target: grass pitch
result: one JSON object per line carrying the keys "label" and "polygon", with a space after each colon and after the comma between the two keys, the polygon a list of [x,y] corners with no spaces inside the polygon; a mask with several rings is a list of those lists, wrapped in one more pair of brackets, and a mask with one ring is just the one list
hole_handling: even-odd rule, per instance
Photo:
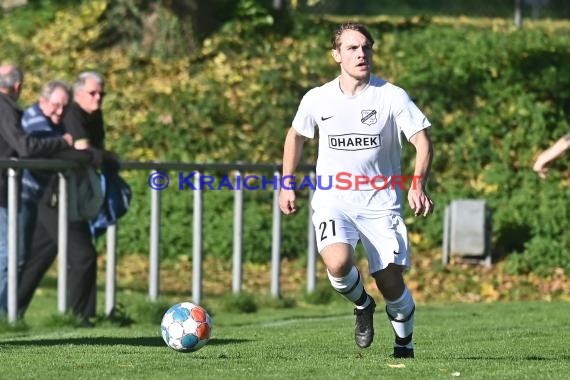
{"label": "grass pitch", "polygon": [[[474,379],[566,379],[570,370],[570,330],[568,326],[569,302],[529,302],[478,304],[417,304],[415,340],[416,359],[399,360],[391,358],[392,333],[380,302],[375,315],[376,336],[373,345],[367,349],[357,349],[353,339],[354,318],[351,306],[340,298],[327,305],[299,305],[289,308],[262,307],[255,313],[222,312],[214,301],[209,309],[214,319],[212,339],[203,349],[193,353],[179,353],[167,347],[160,336],[159,322],[143,321],[124,327],[100,321],[94,329],[75,328],[68,325],[56,326],[48,322],[53,316],[56,303],[54,296],[44,294],[33,302],[26,320],[28,328],[21,329],[4,326],[0,331],[0,347],[1,379],[134,379],[181,378],[212,379],[433,379],[457,378]],[[129,295],[127,299],[139,305],[146,303],[143,296]],[[181,298],[165,301],[175,304]],[[127,310],[133,306],[125,302]]]}

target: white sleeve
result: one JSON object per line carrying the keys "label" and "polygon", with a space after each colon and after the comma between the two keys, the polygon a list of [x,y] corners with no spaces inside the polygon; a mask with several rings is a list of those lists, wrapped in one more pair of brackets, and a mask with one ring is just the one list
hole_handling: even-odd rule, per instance
{"label": "white sleeve", "polygon": [[294,118],[292,123],[292,127],[300,134],[308,138],[314,138],[315,132],[316,121],[313,116],[311,107],[312,101],[311,90],[303,97],[301,101],[296,114]]}
{"label": "white sleeve", "polygon": [[408,140],[416,133],[431,126],[431,124],[423,113],[419,109],[404,90],[398,88],[395,98],[395,110],[394,108],[396,124],[401,132],[402,131]]}

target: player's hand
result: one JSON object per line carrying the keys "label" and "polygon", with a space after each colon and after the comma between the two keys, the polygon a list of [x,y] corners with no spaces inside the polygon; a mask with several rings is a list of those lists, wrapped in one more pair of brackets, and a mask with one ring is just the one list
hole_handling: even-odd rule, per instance
{"label": "player's hand", "polygon": [[548,171],[548,167],[547,167],[540,162],[538,161],[534,164],[533,169],[541,179],[546,179],[546,176]]}
{"label": "player's hand", "polygon": [[296,198],[295,191],[291,189],[281,189],[279,196],[279,205],[281,210],[284,214],[289,215],[295,213],[297,210],[295,202]]}
{"label": "player's hand", "polygon": [[432,213],[434,209],[434,202],[430,198],[423,190],[419,189],[411,189],[408,193],[408,201],[410,208],[414,211],[414,215],[417,216],[422,215],[426,217]]}

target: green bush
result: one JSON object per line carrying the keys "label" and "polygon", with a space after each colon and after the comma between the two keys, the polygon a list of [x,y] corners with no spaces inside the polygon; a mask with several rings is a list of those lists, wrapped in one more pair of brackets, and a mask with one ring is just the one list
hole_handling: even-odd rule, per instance
{"label": "green bush", "polygon": [[258,309],[258,305],[256,299],[252,294],[244,293],[238,294],[229,294],[224,297],[222,302],[223,304],[222,306],[223,310],[227,311],[245,313],[255,313]]}
{"label": "green bush", "polygon": [[[457,29],[444,26],[431,26],[411,33],[400,33],[394,42],[395,50],[390,53],[401,56],[400,70],[397,81],[411,90],[420,106],[426,107],[434,126],[432,133],[436,148],[433,179],[431,188],[438,204],[445,204],[450,200],[464,197],[485,198],[493,212],[493,249],[499,257],[518,252],[509,259],[509,268],[519,273],[532,271],[545,274],[555,267],[570,268],[564,256],[568,254],[570,247],[564,228],[568,228],[569,214],[564,195],[567,191],[567,181],[554,175],[546,182],[541,182],[531,170],[533,160],[539,150],[543,149],[568,130],[567,113],[570,108],[569,73],[570,51],[567,39],[558,32],[539,28],[519,31],[464,28],[459,34]],[[440,244],[441,226],[423,222],[419,227],[432,243]],[[420,46],[426,46],[431,59],[409,53]],[[441,218],[443,207],[436,212]],[[563,166],[556,166],[563,171]]]}
{"label": "green bush", "polygon": [[[563,21],[526,22],[521,30],[513,29],[512,20],[462,18],[445,20],[391,18],[379,16],[365,19],[376,39],[374,60],[377,74],[405,88],[434,125],[430,132],[436,149],[429,189],[438,207],[430,219],[414,218],[405,210],[410,232],[421,237],[421,248],[434,249],[441,247],[443,207],[455,198],[485,198],[493,214],[493,250],[497,256],[508,259],[508,270],[519,273],[534,272],[546,275],[554,266],[570,271],[570,261],[564,259],[570,251],[570,215],[565,196],[569,190],[567,160],[558,160],[548,181],[540,181],[530,169],[537,154],[569,129],[570,87],[570,23]],[[168,58],[133,53],[118,46],[100,47],[106,26],[103,16],[110,2],[98,0],[49,16],[42,14],[34,31],[20,23],[25,11],[0,20],[0,47],[5,59],[21,63],[27,74],[22,104],[34,102],[41,84],[54,77],[72,80],[80,70],[95,69],[106,75],[108,86],[104,108],[107,127],[107,145],[125,160],[151,161],[280,163],[282,155],[283,140],[303,93],[339,74],[329,52],[329,35],[338,19],[323,17],[308,17],[298,14],[276,16],[246,0],[236,8],[237,15],[203,41],[200,50],[186,56]],[[168,189],[162,193],[161,255],[166,258],[192,254],[193,192]],[[134,191],[132,208],[119,225],[119,255],[148,252],[150,198],[147,180],[149,172],[124,172]],[[233,229],[233,195],[232,191],[204,191],[204,254],[227,258],[231,256]],[[244,258],[253,261],[268,261],[271,250],[271,214],[272,190],[245,193]],[[308,203],[295,218],[283,218],[282,255],[294,258],[305,254]],[[402,162],[406,174],[412,171],[414,149],[406,143]],[[309,141],[302,161],[315,163],[316,141]]]}

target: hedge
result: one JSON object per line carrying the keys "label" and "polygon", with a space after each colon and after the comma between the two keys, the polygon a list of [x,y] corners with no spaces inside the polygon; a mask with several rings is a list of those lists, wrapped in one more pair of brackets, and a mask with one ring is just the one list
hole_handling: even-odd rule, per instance
{"label": "hedge", "polygon": [[[429,189],[438,207],[432,217],[414,219],[406,209],[405,214],[417,249],[429,251],[441,247],[443,208],[450,200],[461,198],[484,198],[493,212],[493,250],[496,256],[507,261],[512,272],[547,274],[554,266],[570,270],[570,237],[570,209],[567,202],[569,173],[567,158],[556,162],[547,181],[541,181],[530,169],[536,155],[569,129],[570,87],[570,23],[562,21],[526,22],[521,30],[514,29],[511,20],[460,18],[456,19],[379,17],[364,18],[376,39],[374,58],[376,73],[406,89],[433,124],[431,135],[436,149]],[[164,59],[127,50],[123,47],[102,47],[96,43],[106,28],[102,20],[108,1],[92,1],[41,19],[32,31],[5,17],[0,21],[0,47],[6,60],[20,63],[27,73],[22,105],[33,103],[42,83],[56,77],[71,81],[80,70],[99,69],[107,79],[107,94],[104,107],[108,134],[107,145],[125,160],[151,161],[279,163],[284,137],[303,93],[339,74],[329,53],[329,34],[339,19],[291,14],[281,19],[260,11],[228,22],[203,42],[200,50],[184,57]],[[192,233],[191,225],[192,195],[186,192],[171,191],[163,196],[162,256],[191,255]],[[231,254],[233,195],[230,191],[214,191],[205,193],[204,250],[207,255],[228,258]],[[134,189],[134,205],[121,224],[119,236],[120,255],[148,252],[149,211],[147,173],[125,173]],[[245,215],[245,258],[254,261],[268,260],[271,250],[271,191],[249,193]],[[285,218],[282,239],[284,256],[296,258],[305,254],[307,206],[297,218]],[[404,150],[403,168],[410,173],[415,153],[409,143]],[[314,162],[317,144],[309,142],[302,161]]]}

